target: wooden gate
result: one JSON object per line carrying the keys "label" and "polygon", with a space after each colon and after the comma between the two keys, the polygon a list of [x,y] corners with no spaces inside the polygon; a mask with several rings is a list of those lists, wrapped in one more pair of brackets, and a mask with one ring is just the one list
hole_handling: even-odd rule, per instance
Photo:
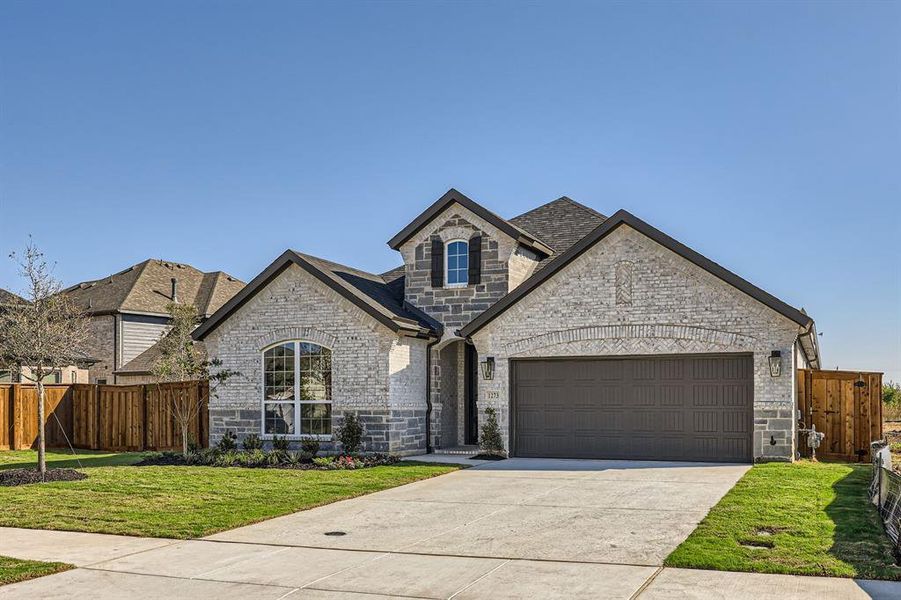
{"label": "wooden gate", "polygon": [[[797,390],[801,419],[805,427],[814,424],[817,430],[825,435],[822,445],[817,451],[817,457],[829,460],[856,461],[870,461],[870,442],[882,439],[882,373],[870,372],[811,370],[804,369],[797,372]],[[801,433],[798,446],[802,456],[810,456],[805,437]]]}

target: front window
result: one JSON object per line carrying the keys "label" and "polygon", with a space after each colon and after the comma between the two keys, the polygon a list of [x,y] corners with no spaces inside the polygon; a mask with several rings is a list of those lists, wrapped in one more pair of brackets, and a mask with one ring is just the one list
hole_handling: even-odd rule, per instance
{"label": "front window", "polygon": [[468,282],[468,263],[469,257],[468,246],[468,242],[460,240],[448,242],[446,249],[446,283],[451,286],[458,285],[466,285]]}
{"label": "front window", "polygon": [[266,349],[263,354],[264,391],[263,406],[263,433],[269,435],[327,435],[331,433],[331,350],[310,342],[290,341]]}

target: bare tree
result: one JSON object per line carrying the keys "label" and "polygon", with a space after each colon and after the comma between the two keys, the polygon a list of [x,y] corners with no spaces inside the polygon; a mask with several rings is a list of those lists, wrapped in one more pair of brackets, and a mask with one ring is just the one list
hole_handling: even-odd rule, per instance
{"label": "bare tree", "polygon": [[204,351],[192,339],[191,334],[200,321],[194,305],[171,303],[166,307],[171,317],[171,329],[161,337],[159,344],[160,354],[154,362],[151,370],[157,383],[158,392],[162,395],[163,384],[189,381],[206,382],[208,386],[198,386],[198,393],[194,397],[186,387],[170,387],[171,392],[167,408],[178,426],[182,439],[183,454],[187,455],[188,451],[190,427],[196,422],[204,406],[211,396],[215,396],[216,387],[230,377],[237,376],[238,372],[221,369],[221,361],[216,359],[208,360]]}
{"label": "bare tree", "polygon": [[83,313],[69,297],[61,293],[62,285],[54,276],[43,255],[30,240],[22,254],[11,253],[10,258],[17,263],[20,275],[24,280],[23,301],[6,304],[0,312],[0,359],[18,368],[20,376],[35,383],[38,391],[38,465],[41,473],[46,473],[45,446],[45,377],[67,366],[84,363],[87,357],[85,350],[89,335],[88,322]]}

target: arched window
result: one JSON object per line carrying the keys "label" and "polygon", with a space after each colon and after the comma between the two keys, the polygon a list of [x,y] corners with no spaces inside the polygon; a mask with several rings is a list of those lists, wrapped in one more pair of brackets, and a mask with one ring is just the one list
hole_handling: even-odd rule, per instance
{"label": "arched window", "polygon": [[264,435],[300,436],[305,435],[331,435],[331,350],[313,343],[300,341],[287,341],[263,350],[263,399],[262,414]]}
{"label": "arched window", "polygon": [[464,286],[468,284],[468,271],[469,253],[468,242],[463,240],[453,240],[446,243],[446,258],[445,281],[447,286]]}

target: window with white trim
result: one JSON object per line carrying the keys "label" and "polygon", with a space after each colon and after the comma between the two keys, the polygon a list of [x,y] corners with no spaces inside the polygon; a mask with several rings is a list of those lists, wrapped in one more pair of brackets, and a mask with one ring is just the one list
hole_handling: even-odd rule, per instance
{"label": "window with white trim", "polygon": [[445,252],[445,281],[447,286],[464,286],[468,284],[468,275],[469,251],[468,242],[463,240],[454,240],[447,242]]}
{"label": "window with white trim", "polygon": [[262,408],[263,430],[264,435],[298,436],[303,435],[331,435],[331,349],[312,343],[301,341],[286,341],[265,349],[263,353],[263,404]]}

